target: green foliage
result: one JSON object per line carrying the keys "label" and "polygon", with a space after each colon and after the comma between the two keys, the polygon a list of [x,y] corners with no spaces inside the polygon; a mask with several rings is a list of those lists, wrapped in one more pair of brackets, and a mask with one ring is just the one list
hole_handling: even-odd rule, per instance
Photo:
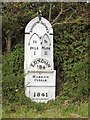
{"label": "green foliage", "polygon": [[41,112],[45,110],[46,108],[46,104],[44,103],[40,103],[32,102],[28,105],[28,109],[31,109],[36,111],[37,112]]}
{"label": "green foliage", "polygon": [[3,56],[3,61],[2,59],[3,63],[2,66],[3,70],[2,68],[3,74],[3,76],[7,75],[16,74],[23,73],[24,61],[24,50],[22,45],[16,45],[13,51],[12,52],[7,54]]}
{"label": "green foliage", "polygon": [[81,102],[82,103],[77,102],[73,102],[69,100],[61,101],[58,97],[56,101],[48,101],[50,102],[46,104],[40,103],[42,104],[38,103],[33,103],[35,102],[31,103],[33,102],[28,103],[28,105],[26,105],[27,103],[24,105],[20,105],[16,103],[9,104],[4,107],[3,110],[3,115],[2,113],[3,118],[20,118],[18,117],[25,118],[42,118],[40,119],[44,118],[47,119],[51,118],[55,119],[56,118],[80,118],[84,117],[87,118],[88,116],[88,103],[84,102],[83,103]]}
{"label": "green foliage", "polygon": [[15,45],[14,51],[11,53],[4,55],[2,61],[3,61],[2,68],[2,80],[3,94],[3,98],[8,101],[12,102],[14,101],[19,102],[17,101],[21,102],[19,101],[23,102],[24,100],[24,96],[23,98],[24,92],[23,93],[24,89],[24,79],[23,68],[24,60],[23,47],[21,45],[17,45],[16,47]]}
{"label": "green foliage", "polygon": [[[57,86],[58,96],[55,101],[49,101],[47,104],[39,103],[32,102],[31,99],[26,97],[24,91],[24,73],[23,69],[24,63],[24,45],[20,45],[21,43],[23,44],[25,26],[31,19],[37,16],[38,9],[42,11],[42,16],[48,19],[49,14],[49,10],[50,4],[44,3],[3,3],[2,14],[3,22],[2,20],[3,36],[3,51],[5,52],[6,45],[8,40],[11,40],[11,45],[12,51],[9,53],[4,53],[3,57],[2,72],[3,77],[2,77],[3,99],[4,113],[7,114],[11,113],[11,116],[14,116],[15,114],[20,117],[26,117],[35,116],[39,118],[40,114],[37,116],[37,112],[41,113],[44,118],[49,116],[50,114],[50,117],[67,117],[72,111],[72,109],[75,114],[78,111],[79,114],[86,117],[87,115],[87,104],[79,106],[74,104],[70,102],[69,106],[63,103],[63,101],[72,99],[75,100],[89,96],[88,95],[88,45],[89,35],[88,33],[89,29],[89,25],[87,24],[74,24],[69,23],[64,25],[63,21],[70,22],[77,18],[81,21],[84,21],[84,23],[87,23],[86,14],[88,11],[86,12],[86,8],[88,10],[88,5],[84,3],[80,4],[76,3],[63,3],[63,8],[64,12],[67,8],[68,10],[62,14],[61,15],[56,22],[57,23],[63,23],[58,25],[54,26],[54,51],[55,67],[57,74]],[[61,3],[52,3],[52,10],[51,17],[50,21],[52,22],[57,16],[60,11],[61,7]],[[45,116],[44,112],[46,112]],[[80,111],[81,108],[81,113]],[[26,114],[27,116],[24,115]]]}
{"label": "green foliage", "polygon": [[[69,23],[69,26],[66,25],[60,28],[60,26],[55,29],[55,33],[54,42],[55,59],[60,63],[62,67],[61,67],[59,72],[62,74],[63,74],[64,77],[62,81],[63,83],[63,87],[61,91],[61,95],[68,96],[74,98],[78,98],[86,96],[88,96],[88,39],[89,41],[87,29],[84,25],[75,26],[77,25],[72,25],[72,27]],[[59,32],[60,30],[59,35],[57,35],[56,31],[58,30]]]}
{"label": "green foliage", "polygon": [[23,75],[21,74],[16,75],[14,74],[10,74],[12,75],[7,75],[2,77],[3,81],[2,83],[3,91],[3,98],[10,102],[14,102],[15,101],[17,102],[24,99],[22,99],[24,93],[22,93],[23,89]]}

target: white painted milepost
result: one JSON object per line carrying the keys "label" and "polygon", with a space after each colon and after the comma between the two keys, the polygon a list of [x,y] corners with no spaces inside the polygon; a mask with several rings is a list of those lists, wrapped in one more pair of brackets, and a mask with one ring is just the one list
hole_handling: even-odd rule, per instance
{"label": "white painted milepost", "polygon": [[24,50],[25,48],[24,57],[24,64],[25,82],[25,95],[30,98],[33,100],[31,101],[41,102],[43,102],[48,103],[46,102],[53,99],[54,101],[55,99],[55,95],[56,77],[56,71],[54,70],[53,57],[53,30],[51,25],[49,21],[44,18],[39,16],[31,20],[27,25],[25,29],[25,37]]}

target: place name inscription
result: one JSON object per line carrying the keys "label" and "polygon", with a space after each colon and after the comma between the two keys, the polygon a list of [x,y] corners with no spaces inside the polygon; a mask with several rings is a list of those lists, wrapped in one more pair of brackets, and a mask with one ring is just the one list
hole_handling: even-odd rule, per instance
{"label": "place name inscription", "polygon": [[37,76],[33,75],[32,77],[34,78],[34,81],[45,82],[47,82],[47,78],[48,80],[49,76]]}
{"label": "place name inscription", "polygon": [[34,67],[37,66],[37,68],[41,69],[45,69],[46,67],[50,68],[48,67],[52,67],[51,66],[48,60],[41,58],[37,58],[39,59],[34,60],[31,64],[30,66]]}

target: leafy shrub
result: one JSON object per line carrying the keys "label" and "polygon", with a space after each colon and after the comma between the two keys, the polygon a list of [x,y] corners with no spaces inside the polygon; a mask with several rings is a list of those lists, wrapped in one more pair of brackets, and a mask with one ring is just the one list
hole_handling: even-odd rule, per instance
{"label": "leafy shrub", "polygon": [[[58,78],[57,83],[58,88],[56,89],[60,89],[61,87],[61,91],[59,91],[59,95],[60,94],[63,96],[68,96],[74,98],[82,97],[87,96],[88,96],[88,39],[89,41],[88,31],[87,27],[84,25],[77,25],[73,24],[73,25],[68,24],[70,25],[58,26],[59,27],[55,28],[55,34],[56,36],[54,38],[54,51],[55,61],[59,61],[56,63],[58,63],[56,68],[58,73],[57,74]],[[56,31],[59,31],[59,33],[57,32]],[[58,82],[59,81],[61,82]]]}
{"label": "leafy shrub", "polygon": [[24,92],[24,79],[23,68],[24,58],[23,47],[20,45],[16,45],[13,51],[12,52],[12,53],[7,54],[3,56],[2,72],[2,81],[3,97],[3,101],[6,100],[10,101],[8,102],[12,102],[16,101],[17,103],[21,101],[22,102],[23,102],[22,99],[23,101],[25,96],[23,96]]}
{"label": "leafy shrub", "polygon": [[2,67],[3,68],[2,71],[4,76],[10,74],[14,74],[12,73],[17,74],[18,74],[23,72],[24,60],[24,51],[23,46],[22,46],[18,44],[18,46],[17,44],[12,52],[5,55],[3,57],[2,64],[3,62]]}

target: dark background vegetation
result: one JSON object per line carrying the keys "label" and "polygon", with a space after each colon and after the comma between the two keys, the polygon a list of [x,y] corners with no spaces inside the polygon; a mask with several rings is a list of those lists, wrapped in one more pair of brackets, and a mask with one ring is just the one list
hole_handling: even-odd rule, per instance
{"label": "dark background vegetation", "polygon": [[64,100],[71,99],[74,101],[88,101],[88,52],[89,48],[88,43],[90,36],[89,31],[90,33],[90,21],[89,23],[90,4],[84,3],[21,3],[14,3],[11,2],[7,3],[2,3],[2,55],[3,53],[2,62],[2,75],[3,101],[3,105],[12,104],[10,103],[15,102],[21,105],[25,104],[30,102],[30,99],[26,98],[24,94],[24,72],[23,68],[24,60],[24,35],[25,27],[30,20],[37,16],[37,13],[40,9],[42,13],[42,16],[49,20],[52,25],[54,32],[54,56],[55,70],[57,71],[56,88],[56,96]]}

